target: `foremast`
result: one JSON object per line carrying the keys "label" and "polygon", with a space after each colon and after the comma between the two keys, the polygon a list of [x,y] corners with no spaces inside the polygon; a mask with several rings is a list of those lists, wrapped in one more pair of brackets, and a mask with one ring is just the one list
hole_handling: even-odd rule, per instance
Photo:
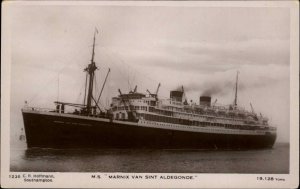
{"label": "foremast", "polygon": [[[94,60],[95,52],[95,45],[96,35],[98,32],[98,30],[96,28],[95,30],[93,41],[93,45],[92,54],[91,62],[84,70],[86,73],[87,71],[87,76],[89,79],[86,78],[86,83],[88,79],[89,80],[88,89],[88,93],[84,100],[84,103],[86,99],[86,110],[88,114],[91,114],[92,112],[92,105],[93,93],[93,89],[94,77],[95,71],[97,68],[97,67]],[[87,85],[86,86],[87,88]]]}

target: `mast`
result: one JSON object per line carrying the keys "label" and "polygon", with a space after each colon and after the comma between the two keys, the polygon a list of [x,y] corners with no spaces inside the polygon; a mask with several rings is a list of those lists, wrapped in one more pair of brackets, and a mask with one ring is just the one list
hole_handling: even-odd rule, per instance
{"label": "mast", "polygon": [[237,71],[236,80],[235,93],[234,106],[237,107],[237,98],[238,84],[238,77],[239,71]]}
{"label": "mast", "polygon": [[85,85],[84,98],[83,105],[85,105],[86,101],[86,97],[87,85],[88,73],[86,73]]}
{"label": "mast", "polygon": [[92,54],[91,63],[83,70],[87,72],[89,79],[88,93],[87,98],[87,105],[86,103],[87,113],[89,114],[91,113],[92,101],[93,87],[94,77],[94,73],[97,68],[95,63],[94,61],[95,49],[95,45],[96,35],[98,32],[97,27],[95,30],[93,41],[93,45]]}

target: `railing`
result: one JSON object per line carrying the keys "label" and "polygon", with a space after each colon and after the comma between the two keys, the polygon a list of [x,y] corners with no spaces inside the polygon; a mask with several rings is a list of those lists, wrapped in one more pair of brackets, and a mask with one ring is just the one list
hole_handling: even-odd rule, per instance
{"label": "railing", "polygon": [[67,111],[62,112],[56,109],[44,108],[34,107],[30,107],[26,106],[22,108],[22,110],[38,112],[49,112],[63,114],[71,114],[79,116],[98,117],[96,118],[111,118],[110,115],[106,114],[90,114],[92,115],[83,114],[79,112],[65,112]]}
{"label": "railing", "polygon": [[35,107],[30,107],[26,106],[21,109],[23,110],[33,111],[42,112],[56,112],[56,109],[45,108]]}

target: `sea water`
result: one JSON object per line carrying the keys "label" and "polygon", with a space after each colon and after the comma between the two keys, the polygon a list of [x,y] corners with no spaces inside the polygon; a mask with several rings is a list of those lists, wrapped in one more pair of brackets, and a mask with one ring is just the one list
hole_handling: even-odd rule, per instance
{"label": "sea water", "polygon": [[25,144],[11,148],[10,161],[10,170],[14,172],[117,172],[144,173],[148,172],[153,173],[255,173],[278,174],[285,174],[289,173],[289,144],[283,143],[277,143],[272,149],[250,150],[187,150],[174,150],[166,149],[162,150],[146,149],[65,149],[55,149],[39,148],[27,149]]}

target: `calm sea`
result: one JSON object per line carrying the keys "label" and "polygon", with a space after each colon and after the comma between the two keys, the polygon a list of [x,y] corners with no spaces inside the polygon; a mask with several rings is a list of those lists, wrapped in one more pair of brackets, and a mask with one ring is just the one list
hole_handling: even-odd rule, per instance
{"label": "calm sea", "polygon": [[113,149],[108,150],[82,149],[65,150],[49,149],[26,149],[25,145],[11,149],[11,162],[10,167],[11,171],[30,172],[137,172],[141,173],[145,172],[160,173],[281,173],[279,174],[289,173],[289,144],[280,143],[275,145],[272,149],[239,151],[235,150],[135,150],[131,149],[127,150]]}

